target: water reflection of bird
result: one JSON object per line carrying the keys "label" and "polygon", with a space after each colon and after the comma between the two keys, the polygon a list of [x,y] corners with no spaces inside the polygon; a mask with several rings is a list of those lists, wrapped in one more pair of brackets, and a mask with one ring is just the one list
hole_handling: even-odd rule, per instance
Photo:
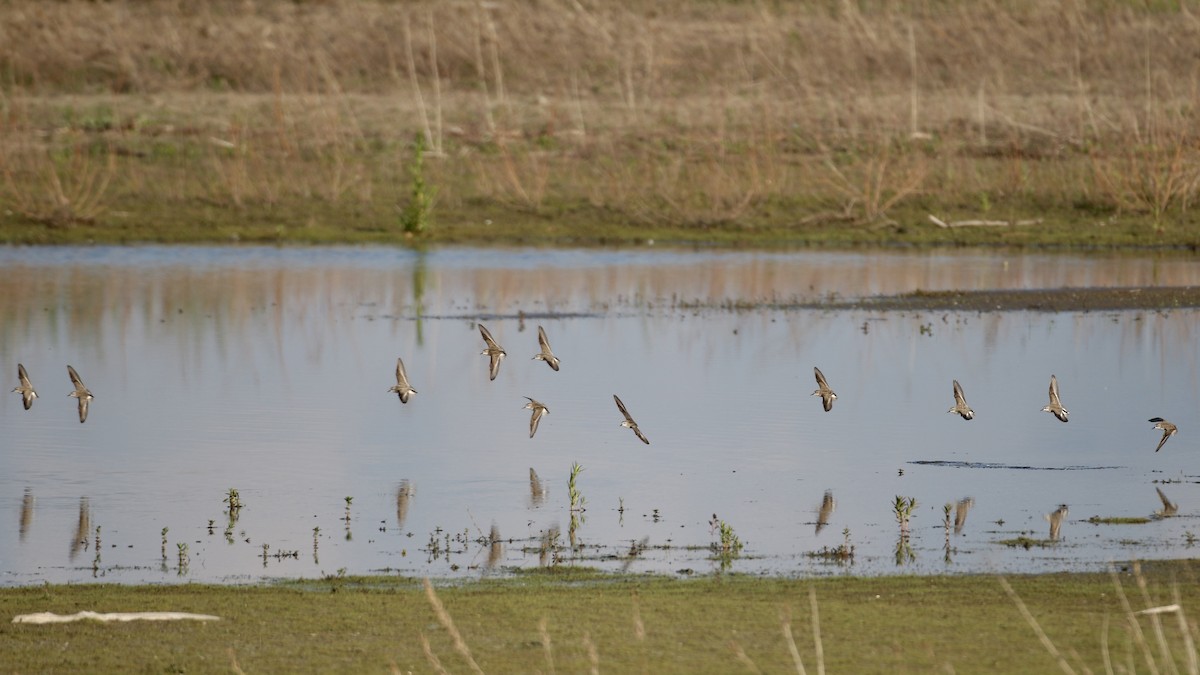
{"label": "water reflection of bird", "polygon": [[397,384],[389,389],[388,392],[397,394],[402,403],[407,403],[412,395],[419,393],[414,389],[410,385],[402,359],[398,357],[395,372]]}
{"label": "water reflection of bird", "polygon": [[396,494],[396,506],[397,524],[398,528],[403,529],[407,516],[411,499],[415,493],[415,488],[407,478],[400,481]]}
{"label": "water reflection of bird", "polygon": [[1163,505],[1162,509],[1155,511],[1155,515],[1162,517],[1169,517],[1175,515],[1178,510],[1178,505],[1170,501],[1163,491],[1159,488],[1156,487],[1156,491]]}
{"label": "water reflection of bird", "polygon": [[22,502],[20,514],[19,537],[23,542],[31,525],[33,515],[35,499],[30,488],[26,488],[24,492]]}
{"label": "water reflection of bird", "polygon": [[1157,453],[1169,438],[1177,433],[1178,429],[1175,425],[1167,421],[1160,417],[1155,417],[1147,420],[1151,422],[1155,422],[1154,429],[1162,430],[1163,434],[1156,448]]}
{"label": "water reflection of bird", "polygon": [[649,444],[648,439],[639,428],[637,424],[630,415],[622,401],[614,393],[613,397],[619,410],[625,418],[621,423],[621,426],[631,429],[636,436],[644,443]]}
{"label": "water reflection of bird", "polygon": [[480,354],[489,356],[489,370],[490,380],[495,380],[498,374],[501,362],[506,355],[506,353],[493,338],[488,330],[481,324],[477,324],[482,337],[486,344],[485,348]]}
{"label": "water reflection of bird", "polygon": [[28,411],[31,407],[34,399],[37,398],[37,394],[32,385],[25,368],[22,364],[18,363],[18,370],[19,386],[15,388],[11,391],[20,393],[22,397],[24,409]]}
{"label": "water reflection of bird", "polygon": [[819,388],[813,392],[812,396],[821,396],[824,409],[827,412],[831,411],[833,401],[838,398],[836,393],[831,389],[819,368],[814,367],[815,378]]}
{"label": "water reflection of bird", "polygon": [[490,530],[489,539],[489,553],[487,563],[487,568],[494,568],[501,560],[503,556],[503,547],[501,542],[500,533],[497,525],[493,523]]}
{"label": "water reflection of bird", "polygon": [[535,507],[539,506],[545,501],[546,495],[546,489],[532,466],[529,470],[529,478],[531,505]]}
{"label": "water reflection of bird", "polygon": [[1052,373],[1049,388],[1049,404],[1042,409],[1042,411],[1051,413],[1061,421],[1065,423],[1068,421],[1068,417],[1069,411],[1062,406],[1059,394],[1057,381],[1055,376]]}
{"label": "water reflection of bird", "polygon": [[551,562],[556,561],[558,555],[556,550],[560,536],[560,529],[557,524],[553,524],[542,533],[539,551],[539,566],[546,567]]}
{"label": "water reflection of bird", "polygon": [[540,352],[532,358],[535,360],[542,360],[548,364],[554,371],[558,371],[560,366],[560,360],[553,354],[543,327],[538,325],[538,340],[540,348]]}
{"label": "water reflection of bird", "polygon": [[818,511],[818,516],[815,529],[815,534],[819,534],[828,524],[830,518],[836,508],[836,503],[831,490],[826,490]]}
{"label": "water reflection of bird", "polygon": [[529,397],[525,397],[529,402],[525,405],[523,409],[528,409],[532,411],[530,422],[530,438],[532,438],[536,432],[542,417],[550,412],[545,405]]}
{"label": "water reflection of bird", "polygon": [[94,398],[90,390],[86,387],[76,371],[72,366],[67,365],[68,372],[75,389],[75,390],[67,395],[70,397],[74,397],[78,399],[78,409],[80,421],[82,424],[87,420],[89,402]]}
{"label": "water reflection of bird", "polygon": [[974,507],[974,499],[970,497],[961,499],[957,502],[955,512],[954,532],[956,535],[961,533],[965,526],[966,519],[970,509]]}
{"label": "water reflection of bird", "polygon": [[88,498],[83,496],[80,500],[77,527],[70,546],[70,559],[74,560],[80,549],[86,547],[90,530],[90,508]]}
{"label": "water reflection of bird", "polygon": [[965,399],[965,396],[961,387],[957,380],[953,380],[953,394],[956,405],[947,411],[949,413],[957,413],[965,420],[971,420],[974,416],[974,411],[970,408]]}
{"label": "water reflection of bird", "polygon": [[1045,515],[1045,519],[1050,523],[1049,537],[1051,541],[1057,541],[1060,537],[1061,528],[1063,521],[1069,513],[1068,505],[1062,504],[1054,512]]}

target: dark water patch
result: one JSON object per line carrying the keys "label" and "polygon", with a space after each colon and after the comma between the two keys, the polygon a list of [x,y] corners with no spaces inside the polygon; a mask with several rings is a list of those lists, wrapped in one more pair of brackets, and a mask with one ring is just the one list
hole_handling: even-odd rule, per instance
{"label": "dark water patch", "polygon": [[1051,466],[1042,466],[1016,465],[988,462],[974,462],[943,460],[913,460],[908,462],[910,464],[956,468],[987,469],[1027,470],[1038,471],[1065,471],[1088,470],[1103,470],[1122,469],[1127,468],[1120,466],[1101,466],[1073,465],[1057,467]]}

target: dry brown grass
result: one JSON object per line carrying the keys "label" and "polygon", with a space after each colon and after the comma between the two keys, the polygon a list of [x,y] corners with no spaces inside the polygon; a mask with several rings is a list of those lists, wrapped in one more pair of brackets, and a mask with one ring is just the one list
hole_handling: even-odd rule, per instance
{"label": "dry brown grass", "polygon": [[89,166],[60,165],[58,182],[82,187],[92,199],[83,219],[139,202],[260,208],[313,199],[376,225],[392,220],[403,197],[405,146],[417,131],[425,134],[432,159],[426,166],[443,216],[473,217],[480,205],[539,216],[587,208],[637,225],[804,227],[815,222],[887,223],[899,209],[928,210],[949,218],[1000,208],[1030,214],[1049,208],[1082,208],[1088,216],[1143,214],[1155,223],[1191,223],[1200,181],[1195,44],[1200,44],[1200,12],[1118,0],[1102,3],[930,2],[914,5],[841,1],[805,3],[609,3],[544,0],[529,3],[237,2],[12,3],[0,6],[0,146],[4,151],[5,204],[36,219],[54,220],[55,206],[22,204],[19,195],[53,193],[44,158],[86,140],[110,145],[124,159],[109,184],[94,152]]}

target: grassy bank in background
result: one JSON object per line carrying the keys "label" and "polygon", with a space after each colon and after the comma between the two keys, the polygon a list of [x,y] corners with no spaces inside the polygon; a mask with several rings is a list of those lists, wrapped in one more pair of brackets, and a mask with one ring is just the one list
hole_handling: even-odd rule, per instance
{"label": "grassy bank in background", "polygon": [[[1193,562],[1151,565],[1144,573],[1042,575],[1004,580],[993,577],[903,577],[796,580],[723,577],[681,581],[663,577],[607,576],[568,571],[528,573],[511,579],[442,586],[430,595],[417,581],[394,578],[333,579],[268,586],[55,586],[0,590],[0,651],[7,671],[366,672],[466,672],[472,659],[483,672],[580,672],[597,668],[614,672],[796,672],[798,659],[809,672],[1046,672],[1059,672],[1055,653],[1077,671],[1101,671],[1109,667],[1177,672],[1195,668],[1196,623],[1186,615],[1200,600]],[[221,621],[103,624],[92,622],[40,626],[8,623],[13,615],[45,611],[67,614],[79,611],[183,611],[221,616]],[[1180,604],[1184,613],[1134,614],[1146,608]]]}
{"label": "grassy bank in background", "polygon": [[978,245],[1196,248],[1200,243],[1196,203],[1200,190],[1200,78],[1192,45],[1200,43],[1200,18],[1187,3],[848,2],[754,3],[701,2],[567,3],[207,2],[11,3],[0,6],[0,242],[389,242],[573,244],[708,242],[725,245]]}

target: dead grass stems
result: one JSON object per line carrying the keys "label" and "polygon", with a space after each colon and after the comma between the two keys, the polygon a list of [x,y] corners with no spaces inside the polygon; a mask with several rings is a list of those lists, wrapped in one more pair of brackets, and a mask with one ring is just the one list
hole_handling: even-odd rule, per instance
{"label": "dead grass stems", "polygon": [[[435,592],[430,581],[427,577],[424,582],[426,597],[431,606],[438,621],[451,637],[455,649],[466,661],[472,671],[478,674],[482,675],[483,671],[472,656],[469,647]],[[432,666],[440,672],[444,672],[423,633],[421,633],[422,646]]]}
{"label": "dead grass stems", "polygon": [[[1189,675],[1200,675],[1200,663],[1196,650],[1197,629],[1194,623],[1188,620],[1181,604],[1178,584],[1172,587],[1173,604],[1159,605],[1151,596],[1139,562],[1132,565],[1132,575],[1146,608],[1134,611],[1126,594],[1120,577],[1115,569],[1110,569],[1114,590],[1123,612],[1127,638],[1127,648],[1124,661],[1125,671],[1136,672],[1135,660],[1139,655],[1149,673],[1179,673],[1181,669]],[[1053,656],[1062,672],[1072,674],[1079,672],[1067,660],[1006,579],[1001,577],[997,580],[1049,654]],[[1106,614],[1100,636],[1101,656],[1106,673],[1114,673],[1114,661],[1109,638],[1110,622]],[[1161,618],[1163,614],[1173,614],[1176,618],[1176,634],[1172,635],[1166,628]],[[1071,653],[1077,667],[1084,672],[1091,672],[1078,654]],[[1150,634],[1154,642],[1153,647],[1141,622],[1144,618],[1150,625]]]}
{"label": "dead grass stems", "polygon": [[369,224],[392,222],[413,132],[425,135],[441,220],[473,204],[547,215],[584,207],[637,226],[806,228],[835,222],[870,228],[931,211],[959,221],[1003,208],[1006,220],[1039,218],[1045,209],[1080,209],[1083,228],[1106,216],[1138,215],[1161,229],[1191,222],[1200,190],[1200,150],[1194,121],[1200,106],[1190,45],[1200,38],[1200,24],[1189,12],[1114,4],[975,3],[936,12],[887,4],[711,5],[668,3],[514,5],[263,2],[248,11],[233,1],[210,2],[192,12],[162,1],[2,7],[0,145],[4,206],[38,223],[100,222],[111,211],[149,203],[267,209],[314,198]]}
{"label": "dead grass stems", "polygon": [[[809,593],[815,660],[818,675],[825,675],[825,661],[820,627],[818,603],[815,588],[809,587]],[[781,607],[779,614],[781,631],[794,666],[798,675],[806,675],[807,672],[794,640],[791,628],[791,607]],[[736,659],[752,672],[757,673],[763,672],[741,646],[737,639],[731,639],[729,645]]]}

